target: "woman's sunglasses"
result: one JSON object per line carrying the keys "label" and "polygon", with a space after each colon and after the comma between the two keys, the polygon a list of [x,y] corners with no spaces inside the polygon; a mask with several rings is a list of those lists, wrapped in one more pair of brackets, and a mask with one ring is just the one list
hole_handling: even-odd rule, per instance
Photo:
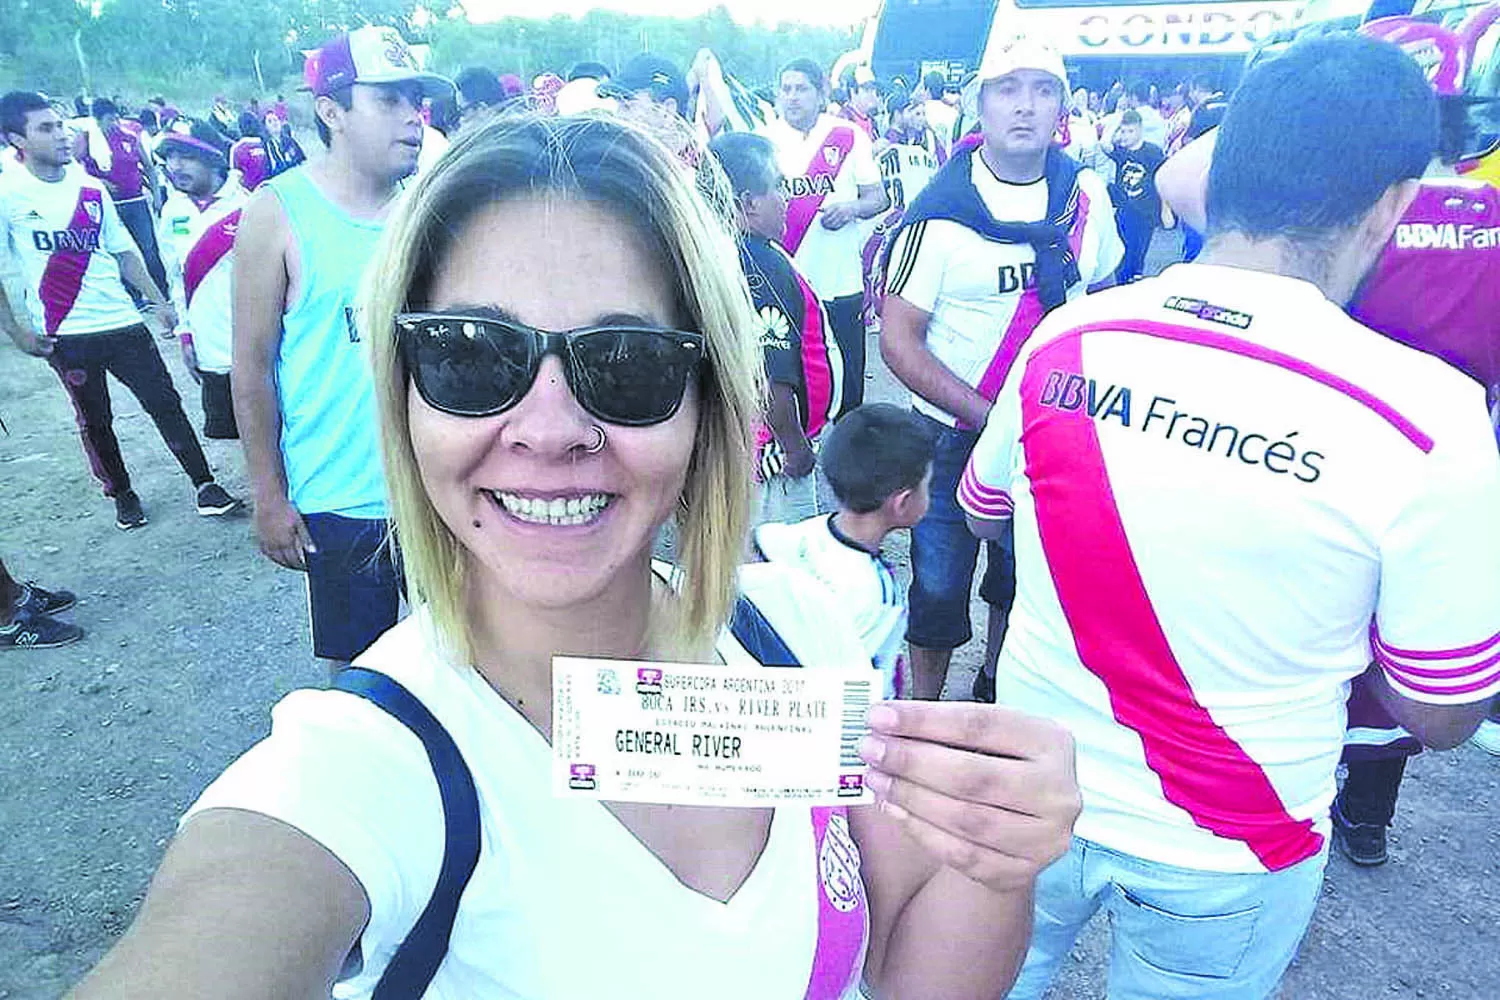
{"label": "woman's sunglasses", "polygon": [[560,358],[571,393],[586,411],[606,424],[648,426],[669,420],[680,407],[689,383],[705,359],[705,337],[700,333],[620,325],[550,332],[499,319],[435,313],[404,313],[395,318],[399,352],[421,398],[433,408],[452,415],[478,417],[498,414],[520,402],[531,388],[547,355]]}

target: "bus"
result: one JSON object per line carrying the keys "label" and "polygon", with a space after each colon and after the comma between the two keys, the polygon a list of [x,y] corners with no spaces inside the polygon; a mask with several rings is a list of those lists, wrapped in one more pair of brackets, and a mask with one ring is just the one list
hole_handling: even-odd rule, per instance
{"label": "bus", "polygon": [[955,82],[978,66],[986,46],[1021,33],[1046,39],[1064,55],[1074,85],[1101,90],[1116,80],[1143,78],[1167,86],[1197,75],[1208,75],[1223,87],[1236,81],[1246,56],[1262,42],[1292,25],[1303,0],[985,0],[884,0],[866,26],[860,49],[840,60],[840,66],[863,61],[883,80],[899,76],[908,80],[936,69]]}

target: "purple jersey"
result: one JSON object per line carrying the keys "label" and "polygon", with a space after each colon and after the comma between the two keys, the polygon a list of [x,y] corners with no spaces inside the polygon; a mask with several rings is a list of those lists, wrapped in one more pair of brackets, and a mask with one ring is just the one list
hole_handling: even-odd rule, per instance
{"label": "purple jersey", "polygon": [[1357,319],[1389,337],[1447,361],[1488,386],[1500,385],[1500,192],[1488,185],[1454,178],[1423,182],[1420,193],[1402,218],[1391,240],[1350,310]]}

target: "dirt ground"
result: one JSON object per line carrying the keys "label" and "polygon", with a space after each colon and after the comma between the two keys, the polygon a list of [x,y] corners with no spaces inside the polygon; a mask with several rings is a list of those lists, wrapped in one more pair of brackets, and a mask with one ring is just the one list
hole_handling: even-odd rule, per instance
{"label": "dirt ground", "polygon": [[[115,385],[116,428],[151,523],[143,530],[122,534],[88,473],[67,401],[51,370],[0,343],[0,462],[0,554],[18,577],[77,591],[81,603],[70,616],[89,631],[83,643],[55,651],[0,651],[0,678],[9,694],[0,704],[0,1000],[57,997],[83,974],[128,924],[178,817],[214,775],[269,728],[269,707],[287,690],[325,681],[309,652],[303,582],[258,555],[247,522],[198,518],[187,481],[130,394]],[[1412,763],[1392,837],[1390,865],[1364,872],[1335,856],[1309,939],[1285,983],[1282,997],[1333,1000],[1417,997],[1488,1000],[1500,997],[1500,859],[1500,762],[1467,746],[1449,754],[1425,754]],[[1108,928],[1097,920],[1077,946],[1053,993],[1054,998],[1102,999]],[[230,491],[245,494],[243,463],[236,444],[208,443],[209,458]],[[196,425],[201,422],[195,388],[169,344],[164,352]],[[972,646],[959,656],[949,690],[966,691],[980,650]],[[871,398],[900,398],[883,371],[871,381]]]}

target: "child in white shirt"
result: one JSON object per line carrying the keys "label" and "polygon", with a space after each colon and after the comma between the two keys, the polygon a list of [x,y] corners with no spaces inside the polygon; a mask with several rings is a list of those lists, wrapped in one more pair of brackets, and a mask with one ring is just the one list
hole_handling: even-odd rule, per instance
{"label": "child in white shirt", "polygon": [[759,556],[767,561],[793,565],[822,582],[847,609],[876,668],[883,672],[886,699],[905,697],[909,689],[905,652],[907,613],[905,596],[879,549],[889,532],[914,525],[927,513],[934,442],[925,422],[912,411],[888,404],[866,404],[841,417],[827,437],[820,454],[824,473],[840,506],[836,514],[816,516],[795,524],[767,523],[756,529],[753,538]]}

